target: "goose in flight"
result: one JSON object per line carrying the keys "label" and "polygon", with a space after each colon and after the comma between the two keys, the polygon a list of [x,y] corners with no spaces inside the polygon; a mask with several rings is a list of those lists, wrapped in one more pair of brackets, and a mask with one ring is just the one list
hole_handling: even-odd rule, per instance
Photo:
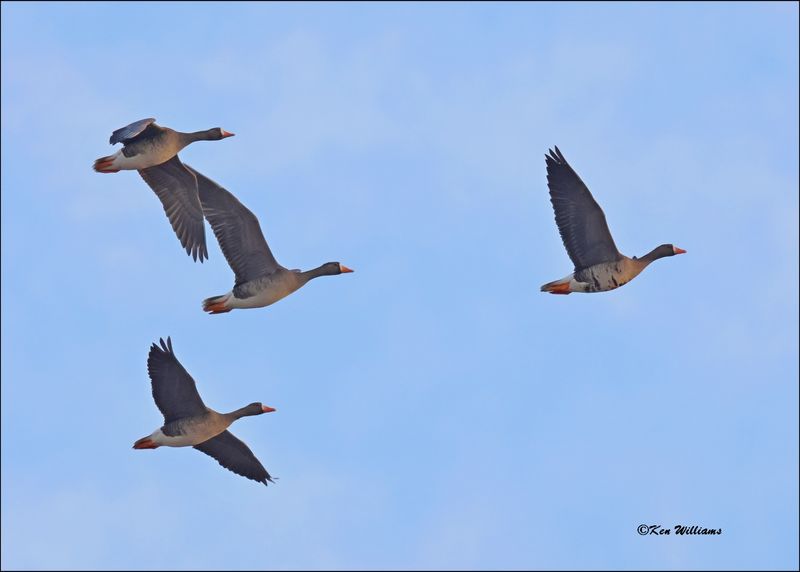
{"label": "goose in flight", "polygon": [[197,183],[193,176],[183,165],[176,154],[194,141],[209,140],[219,140],[235,135],[219,128],[189,133],[181,132],[157,125],[154,118],[146,118],[114,131],[109,140],[110,144],[122,143],[123,147],[115,154],[97,159],[94,164],[94,170],[101,173],[115,173],[121,170],[136,170],[156,194],[162,204],[172,227],[185,250],[194,260],[208,258],[205,239],[202,209],[197,194]]}
{"label": "goose in flight", "polygon": [[227,428],[235,421],[243,417],[272,412],[276,409],[255,402],[229,413],[219,413],[206,406],[198,393],[195,382],[175,356],[169,336],[166,343],[160,338],[160,346],[152,343],[147,362],[154,401],[164,417],[164,425],[149,435],[138,440],[133,444],[133,449],[155,449],[161,446],[178,447],[190,446],[216,459],[221,466],[237,474],[265,485],[274,480],[245,443],[234,436]]}
{"label": "goose in flight", "polygon": [[328,262],[308,271],[290,270],[280,265],[273,255],[265,239],[256,216],[231,193],[186,164],[186,168],[197,178],[200,200],[204,214],[211,226],[225,257],[235,274],[235,284],[232,290],[225,294],[208,298],[203,301],[203,310],[212,314],[226,313],[234,309],[257,308],[268,306],[296,291],[316,277],[354,272],[338,262]]}
{"label": "goose in flight", "polygon": [[618,251],[610,232],[603,211],[594,199],[589,190],[561,153],[557,146],[546,157],[547,180],[557,226],[567,252],[574,265],[574,272],[564,278],[542,285],[541,291],[553,294],[587,293],[609,291],[622,286],[634,278],[652,262],[660,258],[687,252],[671,244],[662,244],[640,258],[629,258]]}

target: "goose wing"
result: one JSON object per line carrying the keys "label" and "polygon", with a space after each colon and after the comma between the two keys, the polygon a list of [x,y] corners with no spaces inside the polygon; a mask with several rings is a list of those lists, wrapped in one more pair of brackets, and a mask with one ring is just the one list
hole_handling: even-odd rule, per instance
{"label": "goose wing", "polygon": [[169,160],[158,165],[138,170],[139,174],[155,193],[161,202],[172,227],[185,250],[195,261],[208,259],[204,228],[203,212],[198,193],[198,184],[195,176],[176,155]]}
{"label": "goose wing", "polygon": [[274,257],[265,239],[258,220],[255,215],[232,194],[212,180],[186,165],[189,170],[197,177],[199,197],[203,213],[210,224],[225,257],[235,274],[236,286],[253,279],[271,274],[281,267]]}
{"label": "goose wing", "polygon": [[139,135],[150,125],[155,122],[155,118],[147,118],[132,123],[113,132],[109,141],[111,145],[121,142],[124,143],[134,138]]}
{"label": "goose wing", "polygon": [[226,430],[218,435],[204,442],[194,446],[194,448],[210,456],[218,461],[221,466],[237,474],[247,478],[267,485],[267,482],[274,482],[267,471],[245,443]]}
{"label": "goose wing", "polygon": [[174,353],[169,336],[166,343],[160,338],[160,345],[152,344],[148,357],[147,363],[154,401],[164,417],[166,424],[179,419],[205,414],[207,409],[197,390],[195,382],[178,360]]}
{"label": "goose wing", "polygon": [[554,209],[556,222],[565,247],[577,271],[599,263],[615,261],[621,258],[608,227],[604,213],[584,183],[562,155],[556,146],[554,151],[550,150],[550,154],[546,156],[547,178],[551,201]]}

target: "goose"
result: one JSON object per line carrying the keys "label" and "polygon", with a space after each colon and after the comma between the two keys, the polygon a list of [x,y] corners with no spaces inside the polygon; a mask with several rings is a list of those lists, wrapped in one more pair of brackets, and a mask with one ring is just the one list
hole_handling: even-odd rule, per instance
{"label": "goose", "polygon": [[232,290],[225,294],[206,298],[202,304],[203,310],[211,314],[227,313],[234,309],[259,308],[271,305],[299,289],[314,278],[354,272],[339,262],[328,262],[306,272],[296,269],[289,270],[279,264],[273,255],[265,239],[256,216],[231,193],[187,164],[186,168],[197,178],[200,201],[206,218],[210,224],[225,257],[235,276],[235,284]]}
{"label": "goose", "polygon": [[[188,133],[181,132],[157,125],[153,117],[134,122],[113,132],[109,140],[110,144],[123,143],[123,148],[112,155],[97,159],[94,164],[94,170],[101,173],[115,173],[121,170],[136,170],[156,194],[161,202],[173,229],[187,253],[196,261],[208,258],[206,246],[202,211],[197,194],[197,184],[192,174],[187,171],[176,154],[192,142],[204,140],[219,140],[235,135],[220,128]],[[164,181],[179,182],[168,189]]]}
{"label": "goose", "polygon": [[147,363],[154,401],[164,417],[164,425],[149,435],[134,442],[133,449],[155,449],[161,446],[176,447],[191,446],[215,459],[223,467],[237,474],[265,485],[269,482],[275,482],[247,445],[226,429],[235,421],[241,418],[275,411],[275,409],[256,402],[229,413],[219,413],[205,405],[198,392],[195,382],[175,356],[170,336],[165,343],[160,337],[160,346],[155,343],[151,345]]}
{"label": "goose", "polygon": [[651,262],[664,257],[682,254],[686,251],[671,244],[662,244],[640,258],[629,258],[618,251],[608,227],[604,213],[586,186],[556,146],[554,151],[549,149],[549,155],[545,155],[550,196],[558,229],[567,252],[574,265],[574,272],[564,278],[542,285],[540,291],[566,295],[574,292],[593,293],[613,290],[626,284],[644,270]]}

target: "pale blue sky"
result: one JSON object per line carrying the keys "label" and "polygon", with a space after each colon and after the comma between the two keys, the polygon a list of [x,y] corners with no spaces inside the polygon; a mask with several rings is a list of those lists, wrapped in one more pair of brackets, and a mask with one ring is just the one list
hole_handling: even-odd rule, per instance
{"label": "pale blue sky", "polygon": [[[2,3],[2,568],[7,569],[311,568],[796,569],[798,565],[798,10],[797,3],[673,4],[196,4]],[[222,126],[237,137],[191,146],[181,157],[229,189],[256,213],[279,262],[294,269],[337,259],[357,272],[318,280],[270,308],[207,316],[199,309],[202,298],[228,291],[234,279],[208,227],[210,261],[196,265],[182,252],[156,198],[135,173],[95,174],[91,161],[110,152],[109,133],[149,115],[180,131]],[[145,372],[148,345],[167,334],[210,407],[227,411],[258,399],[279,409],[275,414],[241,420],[233,428],[280,481],[267,488],[234,475],[193,449],[133,451],[130,444],[161,424]],[[543,155],[557,144],[603,206],[619,248],[631,257],[671,241],[689,254],[657,262],[632,283],[612,293],[558,297],[539,293],[539,285],[571,272],[549,204]],[[642,538],[635,531],[639,523],[723,528],[720,537]]]}

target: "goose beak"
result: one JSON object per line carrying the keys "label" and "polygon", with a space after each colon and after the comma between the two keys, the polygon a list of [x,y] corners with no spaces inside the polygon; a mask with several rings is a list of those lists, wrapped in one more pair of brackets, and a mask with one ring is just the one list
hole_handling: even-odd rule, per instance
{"label": "goose beak", "polygon": [[341,264],[340,265],[340,271],[343,273],[349,273],[354,272],[353,270]]}
{"label": "goose beak", "polygon": [[235,135],[236,134],[226,131],[223,128],[222,133],[222,137],[225,138],[230,137]]}
{"label": "goose beak", "polygon": [[678,247],[673,246],[674,252],[674,254],[682,254],[687,252],[687,251]]}
{"label": "goose beak", "polygon": [[263,413],[267,413],[276,411],[276,409],[268,406],[263,405],[262,407]]}

